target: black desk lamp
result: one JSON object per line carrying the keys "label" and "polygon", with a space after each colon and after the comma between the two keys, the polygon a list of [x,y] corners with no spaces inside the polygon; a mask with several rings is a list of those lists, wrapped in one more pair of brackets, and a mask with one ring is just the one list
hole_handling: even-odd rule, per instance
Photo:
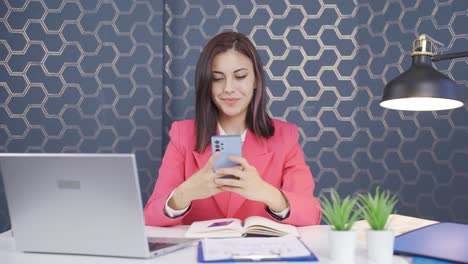
{"label": "black desk lamp", "polygon": [[434,55],[432,51],[432,41],[422,34],[413,44],[412,61],[411,67],[386,85],[384,89],[384,93],[380,105],[385,108],[398,110],[419,111],[428,111],[447,110],[463,106],[463,102],[456,97],[456,83],[452,80],[432,67],[431,61],[438,61],[464,57],[468,57],[468,52],[453,53],[438,55]]}

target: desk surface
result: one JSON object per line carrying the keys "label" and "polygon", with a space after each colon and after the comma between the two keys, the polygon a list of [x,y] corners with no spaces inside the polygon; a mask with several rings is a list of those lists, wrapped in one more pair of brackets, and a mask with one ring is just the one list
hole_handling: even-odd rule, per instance
{"label": "desk surface", "polygon": [[[42,263],[46,264],[63,263],[75,264],[87,263],[91,264],[98,263],[121,264],[134,263],[197,263],[196,258],[196,247],[183,249],[166,255],[151,259],[134,259],[103,257],[81,256],[50,254],[23,253],[14,251],[14,241],[9,231],[0,235],[0,259],[2,264],[37,264]],[[298,227],[299,231],[303,240],[317,256],[319,259],[319,264],[331,263],[328,257],[328,226],[321,225],[317,226]],[[433,221],[398,215],[392,215],[390,221],[389,227],[394,230],[397,235],[403,232],[431,224],[436,223]],[[355,224],[358,238],[355,263],[367,263],[366,255],[365,232],[367,225],[364,221],[360,221]],[[182,237],[189,226],[178,226],[170,228],[146,227],[147,236],[151,237],[155,236],[166,237]],[[411,264],[411,258],[394,256],[393,264]]]}

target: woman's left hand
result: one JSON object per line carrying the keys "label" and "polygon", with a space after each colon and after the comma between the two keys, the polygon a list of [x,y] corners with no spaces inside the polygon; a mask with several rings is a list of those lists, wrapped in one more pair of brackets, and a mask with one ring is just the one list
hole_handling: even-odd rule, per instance
{"label": "woman's left hand", "polygon": [[[241,165],[235,167],[218,169],[216,173],[218,177],[215,181],[216,184],[220,186],[219,188],[225,191],[229,191],[237,193],[247,199],[265,203],[270,209],[276,212],[280,212],[288,207],[288,205],[286,200],[282,193],[276,188],[262,179],[256,169],[256,168],[250,165],[245,158],[231,156],[229,159],[240,164]],[[220,177],[231,175],[236,177],[239,179],[227,178],[222,178]]]}

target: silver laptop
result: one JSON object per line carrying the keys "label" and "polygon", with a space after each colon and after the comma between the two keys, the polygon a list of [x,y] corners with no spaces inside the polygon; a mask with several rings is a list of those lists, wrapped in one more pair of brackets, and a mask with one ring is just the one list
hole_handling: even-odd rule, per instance
{"label": "silver laptop", "polygon": [[29,252],[78,254],[144,258],[152,257],[192,245],[194,241],[182,238],[152,238],[150,242],[145,235],[144,220],[135,156],[131,154],[14,154],[0,153],[0,169],[3,177],[13,234],[17,250]]}

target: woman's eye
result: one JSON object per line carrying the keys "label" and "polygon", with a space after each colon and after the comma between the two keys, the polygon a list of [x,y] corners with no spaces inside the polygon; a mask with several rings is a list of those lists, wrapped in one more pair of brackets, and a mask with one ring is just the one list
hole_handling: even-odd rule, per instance
{"label": "woman's eye", "polygon": [[246,78],[247,75],[242,75],[244,76],[238,76],[235,78],[240,80]]}
{"label": "woman's eye", "polygon": [[212,80],[213,81],[215,82],[218,81],[222,80],[224,78],[217,78],[213,77]]}

